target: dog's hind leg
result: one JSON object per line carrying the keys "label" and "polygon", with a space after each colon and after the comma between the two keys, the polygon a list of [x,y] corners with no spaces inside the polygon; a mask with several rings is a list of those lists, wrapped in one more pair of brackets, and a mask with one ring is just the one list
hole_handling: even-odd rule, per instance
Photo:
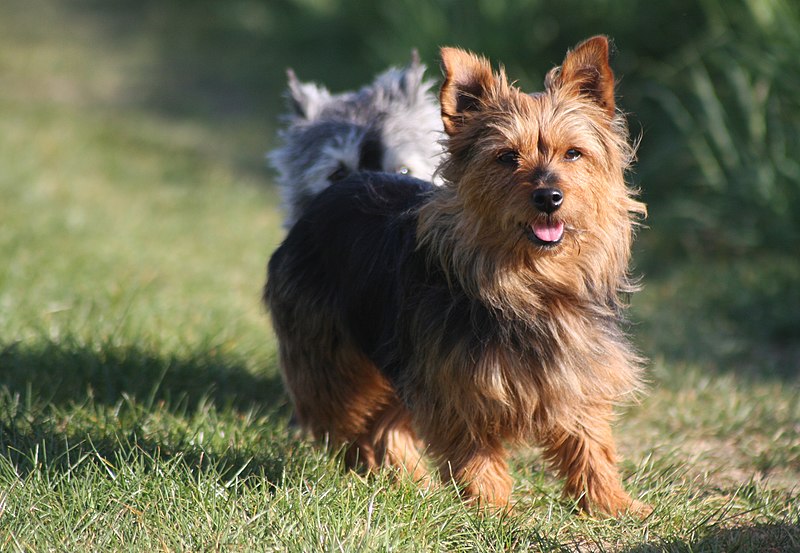
{"label": "dog's hind leg", "polygon": [[[284,380],[292,400],[298,422],[317,439],[327,441],[330,448],[335,450],[353,444],[369,433],[371,423],[383,410],[393,391],[388,383],[364,356],[352,348],[344,346],[342,340],[327,333],[314,333],[301,336],[280,337],[280,363]],[[360,462],[369,466],[375,464],[375,454],[365,441],[358,455]],[[354,464],[356,459],[347,453],[348,464]]]}
{"label": "dog's hind leg", "polygon": [[288,335],[280,340],[280,361],[284,379],[295,407],[298,422],[316,438],[327,441],[332,450],[344,449],[344,459],[349,468],[363,467],[372,472],[383,466],[393,466],[408,474],[416,481],[424,481],[427,474],[407,410],[400,402],[389,382],[368,358],[345,340],[335,329],[329,327],[322,332],[307,333],[302,337]]}

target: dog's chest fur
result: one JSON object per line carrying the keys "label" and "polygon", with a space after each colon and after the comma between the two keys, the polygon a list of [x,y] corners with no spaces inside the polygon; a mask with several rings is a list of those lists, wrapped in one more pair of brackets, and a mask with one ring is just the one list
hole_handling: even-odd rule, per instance
{"label": "dog's chest fur", "polygon": [[[423,291],[411,292],[388,344],[393,346],[379,363],[407,401],[447,402],[449,408],[460,412],[463,419],[472,420],[476,429],[494,426],[496,435],[508,440],[522,440],[544,430],[556,419],[567,425],[574,423],[569,413],[589,397],[597,403],[610,402],[632,389],[635,376],[606,372],[608,366],[619,366],[618,359],[627,355],[624,339],[614,319],[590,305],[581,308],[555,297],[540,298],[540,306],[531,309],[525,318],[512,318],[459,290],[454,290],[441,281],[435,284],[428,282]],[[438,399],[435,390],[447,391]]]}

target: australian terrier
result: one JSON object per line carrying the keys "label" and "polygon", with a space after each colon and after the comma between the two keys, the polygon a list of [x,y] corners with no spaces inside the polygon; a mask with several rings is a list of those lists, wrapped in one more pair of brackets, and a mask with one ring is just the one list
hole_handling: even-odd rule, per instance
{"label": "australian terrier", "polygon": [[615,404],[631,397],[640,387],[641,362],[620,327],[625,295],[633,290],[627,271],[636,217],[646,213],[623,178],[634,156],[623,117],[616,109],[607,38],[595,37],[578,45],[545,79],[545,91],[528,95],[509,83],[502,67],[496,74],[487,60],[454,47],[440,50],[445,80],[439,93],[447,154],[439,170],[445,185],[438,187],[406,176],[360,172],[323,191],[306,208],[270,260],[264,295],[279,341],[280,366],[300,423],[315,436],[343,449],[349,465],[398,466],[420,481],[428,480],[421,450],[431,456],[443,481],[455,481],[464,498],[484,506],[503,508],[509,505],[512,482],[508,472],[506,447],[534,440],[565,483],[565,492],[587,511],[647,515],[649,507],[631,498],[622,488],[610,425]]}

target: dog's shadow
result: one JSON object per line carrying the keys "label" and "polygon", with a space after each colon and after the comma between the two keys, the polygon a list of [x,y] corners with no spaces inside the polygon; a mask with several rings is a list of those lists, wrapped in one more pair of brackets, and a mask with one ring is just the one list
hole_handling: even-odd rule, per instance
{"label": "dog's shadow", "polygon": [[749,551],[768,552],[798,551],[797,545],[800,541],[800,524],[781,522],[777,522],[730,528],[712,528],[704,535],[693,540],[669,540],[665,539],[657,542],[642,544],[622,551],[626,553],[653,553],[665,551],[676,552]]}
{"label": "dog's shadow", "polygon": [[[135,346],[111,347],[60,340],[41,343],[0,345],[0,455],[8,458],[20,474],[38,469],[69,470],[75,459],[90,457],[101,459],[133,459],[182,462],[192,471],[202,471],[211,467],[222,475],[264,474],[271,483],[277,483],[284,470],[283,456],[267,443],[256,443],[236,448],[206,448],[190,444],[189,429],[175,431],[183,436],[165,438],[144,428],[144,421],[154,413],[188,421],[208,410],[230,414],[248,424],[268,426],[262,430],[254,429],[253,436],[269,435],[288,418],[288,402],[274,365],[257,374],[241,360],[213,349],[161,356]],[[125,412],[115,430],[107,423],[71,425],[57,423],[73,411],[85,416],[106,417],[108,412]]]}

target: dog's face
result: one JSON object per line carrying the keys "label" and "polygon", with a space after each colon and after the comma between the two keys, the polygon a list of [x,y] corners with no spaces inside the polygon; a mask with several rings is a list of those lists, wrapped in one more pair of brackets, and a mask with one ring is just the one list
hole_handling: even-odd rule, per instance
{"label": "dog's face", "polygon": [[430,91],[430,83],[423,80],[425,67],[415,57],[405,69],[390,69],[376,78],[374,82],[358,91],[332,95],[324,88],[311,83],[300,83],[290,70],[288,94],[292,111],[288,119],[288,126],[281,134],[284,145],[271,153],[270,160],[279,173],[280,182],[290,211],[332,184],[353,172],[362,170],[391,172],[411,175],[424,180],[431,180],[442,152],[440,142],[442,127],[438,106]]}
{"label": "dog's face", "polygon": [[643,212],[644,206],[632,199],[624,181],[624,172],[633,157],[633,150],[628,144],[624,121],[616,112],[614,100],[614,76],[608,64],[608,43],[604,37],[596,37],[581,44],[567,55],[562,65],[548,73],[544,92],[527,95],[509,84],[503,71],[494,75],[487,60],[457,49],[446,48],[441,51],[446,79],[441,90],[442,114],[451,156],[442,169],[446,182],[455,183],[466,213],[481,230],[475,237],[490,247],[541,257],[579,253],[595,247],[605,248],[617,241],[625,250],[630,246],[631,212]]}

